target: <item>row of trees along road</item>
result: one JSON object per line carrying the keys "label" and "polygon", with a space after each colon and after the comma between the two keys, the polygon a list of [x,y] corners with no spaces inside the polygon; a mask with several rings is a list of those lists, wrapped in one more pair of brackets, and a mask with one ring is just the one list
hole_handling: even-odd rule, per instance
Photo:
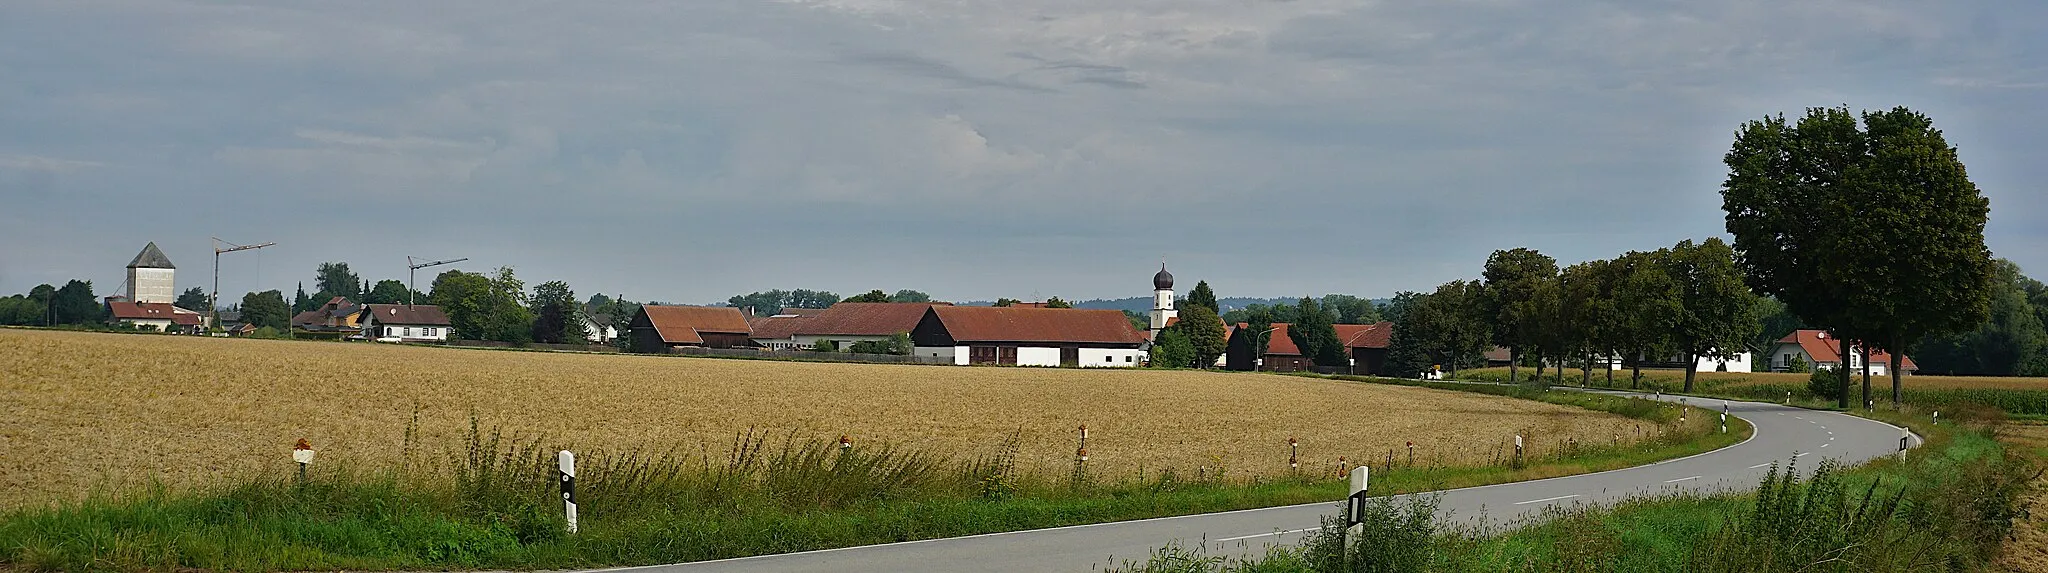
{"label": "row of trees along road", "polygon": [[[1891,353],[1892,403],[1901,399],[1900,357],[1925,338],[1973,331],[1988,318],[1996,268],[1983,236],[1990,205],[1970,180],[1956,152],[1926,116],[1905,108],[1863,113],[1859,116],[1842,107],[1809,109],[1796,123],[1780,115],[1743,124],[1724,160],[1730,171],[1721,189],[1727,226],[1749,285],[1757,292],[1775,297],[1806,324],[1832,331],[1846,357],[1854,340]],[[1842,367],[1839,406],[1847,408],[1851,373]],[[1870,400],[1867,361],[1863,397]]]}
{"label": "row of trees along road", "polygon": [[1708,356],[1727,358],[1744,351],[1757,328],[1755,297],[1744,287],[1730,247],[1717,238],[1698,243],[1689,240],[1652,252],[1630,252],[1614,259],[1584,262],[1559,270],[1553,258],[1525,247],[1494,252],[1484,266],[1483,281],[1450,281],[1430,293],[1400,292],[1386,311],[1395,324],[1386,374],[1409,377],[1434,365],[1447,364],[1451,370],[1478,363],[1488,343],[1508,349],[1511,378],[1520,379],[1519,366],[1533,352],[1540,377],[1546,360],[1560,366],[1575,361],[1590,380],[1592,366],[1610,357],[1630,357],[1636,365],[1631,385],[1639,385],[1641,363],[1677,358],[1687,364],[1686,391],[1693,389],[1697,359]]}

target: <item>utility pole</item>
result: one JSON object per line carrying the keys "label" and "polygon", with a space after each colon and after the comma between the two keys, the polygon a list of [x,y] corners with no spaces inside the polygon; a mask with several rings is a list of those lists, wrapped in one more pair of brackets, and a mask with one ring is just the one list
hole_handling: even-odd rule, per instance
{"label": "utility pole", "polygon": [[[214,252],[213,273],[214,277],[212,293],[209,298],[209,311],[212,327],[218,327],[218,298],[219,266],[220,256],[225,253],[264,248],[277,244],[273,242],[251,245],[239,245],[216,238],[211,236]],[[290,327],[288,314],[287,319],[287,334]],[[221,247],[228,244],[228,248]]]}
{"label": "utility pole", "polygon": [[416,271],[420,269],[470,260],[467,258],[461,258],[421,263],[414,263],[416,257],[407,256],[409,269],[407,307],[414,305],[414,294],[416,291]]}

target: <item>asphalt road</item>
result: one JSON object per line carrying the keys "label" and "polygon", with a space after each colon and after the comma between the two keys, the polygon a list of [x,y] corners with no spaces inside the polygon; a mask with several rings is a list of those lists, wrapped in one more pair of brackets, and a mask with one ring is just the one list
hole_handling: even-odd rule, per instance
{"label": "asphalt road", "polygon": [[[1212,554],[1260,553],[1270,544],[1294,542],[1319,525],[1323,516],[1337,514],[1341,505],[1335,502],[1003,533],[673,565],[626,568],[647,573],[856,572],[932,571],[1093,571],[1128,560],[1141,562],[1155,549],[1175,541],[1188,548],[1200,544]],[[1796,456],[1803,474],[1825,458],[1854,463],[1898,452],[1902,429],[1887,424],[1843,414],[1740,401],[1726,403],[1730,414],[1752,422],[1755,434],[1743,443],[1702,454],[1626,469],[1591,474],[1436,492],[1444,518],[1456,522],[1497,524],[1535,515],[1549,506],[1609,502],[1637,495],[1679,491],[1712,491],[1753,488],[1774,461],[1781,465]],[[1724,402],[1717,399],[1686,398],[1696,412],[1718,413]]]}

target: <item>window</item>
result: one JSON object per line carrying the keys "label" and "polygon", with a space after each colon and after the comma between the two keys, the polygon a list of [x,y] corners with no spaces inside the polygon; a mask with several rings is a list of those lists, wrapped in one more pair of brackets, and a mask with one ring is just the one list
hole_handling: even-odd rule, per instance
{"label": "window", "polygon": [[1135,357],[1131,355],[1127,355],[1126,358],[1126,363],[1133,362]]}
{"label": "window", "polygon": [[384,327],[384,336],[388,337],[393,335],[394,329],[391,327]]}
{"label": "window", "polygon": [[413,327],[405,327],[403,330],[403,336],[412,336],[414,331]]}

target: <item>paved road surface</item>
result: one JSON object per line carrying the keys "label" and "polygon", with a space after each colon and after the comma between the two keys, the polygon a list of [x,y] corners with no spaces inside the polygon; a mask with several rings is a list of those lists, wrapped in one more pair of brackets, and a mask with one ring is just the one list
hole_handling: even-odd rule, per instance
{"label": "paved road surface", "polygon": [[[867,572],[924,571],[1092,571],[1127,560],[1142,561],[1153,550],[1175,540],[1188,547],[1202,544],[1213,553],[1259,553],[1269,544],[1294,542],[1340,508],[1335,502],[994,534],[684,564],[630,568],[638,573]],[[1898,452],[1901,429],[1887,424],[1838,413],[1813,411],[1765,403],[1726,402],[1732,415],[1751,421],[1756,433],[1741,444],[1702,454],[1633,468],[1584,475],[1443,491],[1439,507],[1454,521],[1499,523],[1534,514],[1549,506],[1608,502],[1634,495],[1682,490],[1703,491],[1753,488],[1774,461],[1781,464],[1797,455],[1802,472],[1829,458],[1854,463]],[[1717,399],[1687,398],[1691,405],[1718,412],[1724,402]]]}

